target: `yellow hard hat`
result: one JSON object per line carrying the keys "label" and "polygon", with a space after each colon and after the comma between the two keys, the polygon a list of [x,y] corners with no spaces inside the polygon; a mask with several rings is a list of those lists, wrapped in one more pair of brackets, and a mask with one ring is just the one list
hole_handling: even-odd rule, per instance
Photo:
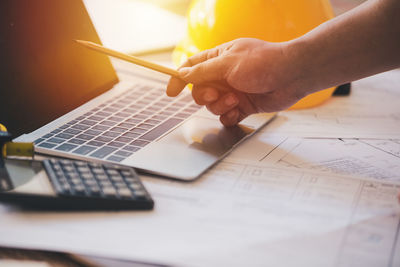
{"label": "yellow hard hat", "polygon": [[[256,38],[272,42],[281,42],[290,40],[299,37],[320,24],[334,17],[329,0],[308,0],[304,1],[292,0],[193,0],[189,9],[187,17],[187,32],[185,38],[178,44],[173,53],[173,60],[176,65],[180,65],[189,57],[198,52],[238,38],[247,37]],[[302,108],[311,107],[319,104],[328,99],[336,88],[330,88],[310,95],[297,102],[292,108]]]}

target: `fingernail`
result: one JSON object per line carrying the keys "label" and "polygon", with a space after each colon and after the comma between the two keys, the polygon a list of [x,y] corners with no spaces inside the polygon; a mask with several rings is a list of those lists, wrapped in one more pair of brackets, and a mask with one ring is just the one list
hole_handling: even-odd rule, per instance
{"label": "fingernail", "polygon": [[229,95],[225,100],[225,104],[229,106],[232,106],[236,104],[237,102],[237,98],[235,96],[231,95]]}
{"label": "fingernail", "polygon": [[217,97],[215,93],[208,91],[206,92],[205,92],[203,96],[203,100],[207,102],[212,102],[218,99],[217,98]]}
{"label": "fingernail", "polygon": [[179,71],[179,75],[183,77],[184,76],[185,76],[189,73],[190,69],[189,67],[185,67],[178,70]]}

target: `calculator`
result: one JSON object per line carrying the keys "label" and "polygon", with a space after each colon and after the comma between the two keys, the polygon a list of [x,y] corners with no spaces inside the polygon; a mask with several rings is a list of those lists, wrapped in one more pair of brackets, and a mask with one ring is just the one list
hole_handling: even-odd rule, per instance
{"label": "calculator", "polygon": [[43,161],[9,159],[5,159],[5,164],[8,175],[0,175],[0,202],[11,203],[29,209],[70,210],[153,210],[154,202],[133,168],[112,164],[103,164],[76,160],[62,159],[47,159]]}

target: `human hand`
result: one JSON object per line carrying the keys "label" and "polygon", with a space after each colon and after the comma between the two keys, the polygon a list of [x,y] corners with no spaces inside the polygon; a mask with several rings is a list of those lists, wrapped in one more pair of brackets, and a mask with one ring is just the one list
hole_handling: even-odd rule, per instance
{"label": "human hand", "polygon": [[197,104],[204,105],[213,113],[220,116],[220,121],[226,126],[233,126],[249,115],[254,113],[279,111],[290,107],[307,94],[293,86],[296,76],[295,64],[287,54],[287,43],[271,43],[255,39],[245,38],[247,39],[238,39],[199,53],[188,59],[179,69],[180,79],[172,77],[169,82],[167,89],[167,95],[176,96],[183,90],[187,83],[193,83],[192,95]]}

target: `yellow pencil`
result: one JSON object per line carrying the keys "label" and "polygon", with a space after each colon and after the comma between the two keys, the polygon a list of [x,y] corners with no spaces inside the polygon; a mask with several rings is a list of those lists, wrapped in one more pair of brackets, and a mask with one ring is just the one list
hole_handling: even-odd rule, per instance
{"label": "yellow pencil", "polygon": [[156,71],[173,76],[178,77],[179,77],[179,73],[175,70],[161,65],[144,60],[139,58],[122,53],[102,46],[92,42],[79,40],[74,40],[78,43],[86,47],[99,52],[105,54],[136,64]]}

